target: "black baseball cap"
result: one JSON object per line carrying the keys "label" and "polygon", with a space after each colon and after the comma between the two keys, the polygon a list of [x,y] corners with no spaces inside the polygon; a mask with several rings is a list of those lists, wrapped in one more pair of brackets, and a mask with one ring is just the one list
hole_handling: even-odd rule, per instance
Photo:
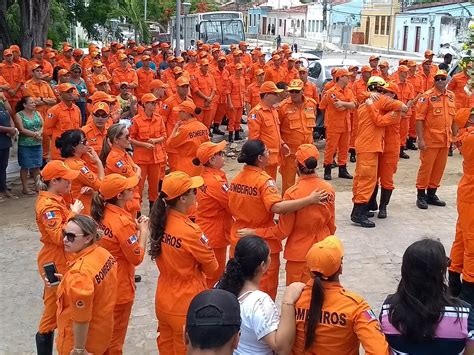
{"label": "black baseball cap", "polygon": [[[227,291],[219,289],[210,289],[202,292],[195,296],[191,302],[187,313],[186,324],[187,327],[200,326],[241,326],[240,307],[237,297],[233,294]],[[212,313],[211,317],[207,316]]]}

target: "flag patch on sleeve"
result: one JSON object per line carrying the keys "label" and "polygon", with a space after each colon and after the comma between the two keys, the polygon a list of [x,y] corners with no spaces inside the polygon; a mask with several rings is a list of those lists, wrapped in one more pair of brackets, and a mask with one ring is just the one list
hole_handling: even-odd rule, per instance
{"label": "flag patch on sleeve", "polygon": [[116,166],[119,168],[123,167],[124,164],[123,163],[120,159],[118,162],[117,160]]}
{"label": "flag patch on sleeve", "polygon": [[127,244],[130,246],[134,244],[138,241],[138,239],[136,235],[134,235],[130,236],[127,240]]}
{"label": "flag patch on sleeve", "polygon": [[201,239],[199,239],[202,244],[207,245],[208,243],[208,238],[204,235],[206,234],[202,234],[200,238]]}
{"label": "flag patch on sleeve", "polygon": [[85,166],[80,169],[81,173],[86,174],[90,172],[90,170]]}
{"label": "flag patch on sleeve", "polygon": [[44,215],[45,219],[49,220],[55,218],[55,212],[53,211],[49,211],[51,212],[46,212]]}
{"label": "flag patch on sleeve", "polygon": [[370,309],[363,312],[363,314],[364,318],[368,321],[377,320],[377,318],[373,310]]}
{"label": "flag patch on sleeve", "polygon": [[229,191],[229,187],[226,182],[225,184],[223,184],[221,188],[223,192],[227,192]]}
{"label": "flag patch on sleeve", "polygon": [[255,112],[254,114],[251,114],[250,118],[253,120],[255,120],[257,116],[256,116]]}

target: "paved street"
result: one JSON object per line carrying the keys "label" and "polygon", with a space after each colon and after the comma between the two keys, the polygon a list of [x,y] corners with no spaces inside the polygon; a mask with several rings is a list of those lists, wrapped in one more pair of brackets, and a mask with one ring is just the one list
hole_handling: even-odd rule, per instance
{"label": "paved street", "polygon": [[[333,182],[337,192],[337,233],[345,243],[344,271],[341,280],[347,288],[358,292],[366,298],[377,313],[384,298],[387,294],[394,291],[398,281],[401,258],[406,247],[415,240],[428,236],[441,239],[448,252],[453,238],[457,214],[455,206],[456,186],[461,174],[461,156],[457,153],[451,158],[439,194],[449,205],[444,208],[431,207],[426,212],[416,208],[414,183],[418,164],[418,153],[410,151],[411,159],[400,162],[397,178],[397,187],[388,210],[389,218],[383,221],[374,219],[378,226],[371,230],[365,230],[351,224],[348,218],[351,210],[351,181],[344,181],[334,178]],[[34,352],[34,336],[42,307],[41,293],[43,285],[37,273],[36,258],[40,245],[34,217],[34,198],[22,198],[19,200],[6,202],[0,205],[0,233],[2,240],[2,247],[0,251],[0,265],[3,272],[3,279],[0,288],[0,302],[2,310],[2,321],[0,325],[0,354],[26,354]],[[125,354],[156,354],[156,333],[157,323],[154,312],[154,296],[158,272],[156,267],[147,256],[145,262],[138,269],[138,273],[142,275],[143,281],[138,285],[136,300],[133,310],[125,348]],[[226,169],[230,178],[241,168],[235,161],[229,161]],[[18,192],[20,182],[14,181],[13,190]],[[353,172],[355,165],[351,164],[348,169]],[[280,283],[284,284],[284,273]]]}

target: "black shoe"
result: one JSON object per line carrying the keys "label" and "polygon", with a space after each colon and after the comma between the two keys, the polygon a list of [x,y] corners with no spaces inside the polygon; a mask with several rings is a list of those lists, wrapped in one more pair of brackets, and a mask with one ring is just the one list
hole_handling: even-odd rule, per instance
{"label": "black shoe", "polygon": [[410,150],[418,150],[417,146],[415,145],[416,139],[417,138],[408,137],[406,143],[406,148]]}
{"label": "black shoe", "polygon": [[209,131],[209,137],[212,138],[213,136],[213,131],[211,128]]}
{"label": "black shoe", "polygon": [[432,205],[443,207],[447,205],[446,204],[444,201],[440,200],[436,194],[437,189],[435,188],[428,188],[427,191],[427,195],[426,200],[427,204]]}
{"label": "black shoe", "polygon": [[342,165],[344,166],[339,166],[339,172],[338,176],[339,178],[348,179],[353,179],[353,176],[348,173],[346,165]]}
{"label": "black shoe", "polygon": [[234,141],[234,132],[229,132],[228,135],[228,141],[229,143],[233,143]]}
{"label": "black shoe", "polygon": [[351,221],[365,228],[371,228],[375,227],[375,223],[369,220],[366,214],[367,212],[367,205],[365,204],[354,204],[354,206],[351,215]]}
{"label": "black shoe", "polygon": [[403,159],[410,159],[410,156],[407,154],[405,152],[403,147],[400,147],[400,150],[399,157]]}
{"label": "black shoe", "polygon": [[350,157],[350,162],[355,163],[356,161],[356,153],[354,148],[350,148],[352,149],[349,149]]}
{"label": "black shoe", "polygon": [[149,199],[149,212],[150,210],[149,214],[150,213],[153,207],[154,203],[154,201],[150,201]]}
{"label": "black shoe", "polygon": [[391,196],[393,190],[390,190],[382,188],[381,191],[381,195],[379,208],[378,217],[379,219],[383,219],[387,218],[387,212],[386,208],[390,201]]}
{"label": "black shoe", "polygon": [[331,166],[332,169],[336,168],[337,166],[338,168],[338,164],[334,161],[333,161],[330,166]]}
{"label": "black shoe", "polygon": [[[369,212],[370,211],[376,211],[378,210],[377,197],[379,187],[380,186],[376,185],[367,206]],[[374,217],[374,214],[372,214],[372,215],[368,217]]]}
{"label": "black shoe", "polygon": [[417,197],[416,206],[421,209],[428,209],[428,205],[426,199],[426,193],[424,189],[418,189],[417,192]]}
{"label": "black shoe", "polygon": [[42,333],[37,332],[35,336],[36,345],[37,349],[37,354],[40,355],[52,355],[53,353],[53,348],[54,332]]}
{"label": "black shoe", "polygon": [[141,275],[136,274],[134,277],[135,284],[136,283],[137,283],[141,282],[142,278]]}
{"label": "black shoe", "polygon": [[461,277],[460,273],[459,273],[452,271],[448,271],[448,290],[449,294],[453,297],[459,297],[461,290],[462,286]]}
{"label": "black shoe", "polygon": [[221,131],[219,128],[219,124],[214,124],[212,130],[213,134],[218,135],[225,135],[225,132]]}
{"label": "black shoe", "polygon": [[325,165],[324,168],[324,180],[332,180],[331,171],[331,165]]}
{"label": "black shoe", "polygon": [[452,144],[451,144],[448,151],[448,156],[451,157],[453,156],[453,148]]}
{"label": "black shoe", "polygon": [[247,120],[246,119],[242,117],[241,120],[241,124],[247,124]]}
{"label": "black shoe", "polygon": [[240,135],[240,131],[235,131],[234,138],[235,142],[236,141],[242,140],[242,137]]}
{"label": "black shoe", "polygon": [[461,299],[471,304],[473,304],[474,300],[474,283],[463,281],[461,287],[461,291],[459,297]]}

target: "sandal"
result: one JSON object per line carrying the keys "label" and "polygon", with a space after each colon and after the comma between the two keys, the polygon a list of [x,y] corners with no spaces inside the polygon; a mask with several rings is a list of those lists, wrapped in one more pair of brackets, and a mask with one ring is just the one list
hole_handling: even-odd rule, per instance
{"label": "sandal", "polygon": [[32,190],[24,190],[21,192],[25,195],[32,196],[32,195],[36,195],[36,192]]}
{"label": "sandal", "polygon": [[14,199],[16,199],[14,200],[19,199],[19,197],[13,194],[12,194],[8,191],[7,190],[4,194],[4,196],[7,198]]}

